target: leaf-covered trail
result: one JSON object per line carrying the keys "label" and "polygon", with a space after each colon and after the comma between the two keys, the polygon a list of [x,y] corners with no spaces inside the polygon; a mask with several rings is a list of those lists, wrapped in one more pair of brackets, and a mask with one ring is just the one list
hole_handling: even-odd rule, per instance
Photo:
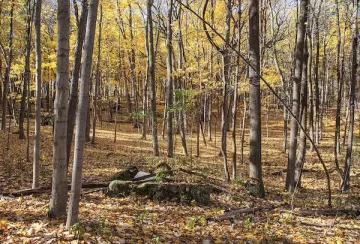
{"label": "leaf-covered trail", "polygon": [[[325,217],[321,216],[301,217],[291,213],[291,202],[294,209],[307,209],[325,208],[327,199],[325,176],[315,154],[308,151],[305,168],[309,170],[303,174],[303,188],[296,192],[293,198],[283,191],[285,176],[281,171],[286,168],[287,155],[281,152],[282,130],[281,113],[271,113],[269,124],[269,139],[263,136],[263,160],[264,180],[267,194],[265,199],[255,199],[247,193],[243,184],[248,172],[248,147],[245,145],[245,164],[238,164],[239,179],[229,185],[222,180],[222,158],[218,156],[219,132],[213,141],[201,146],[200,158],[181,156],[180,136],[176,135],[176,155],[174,159],[165,158],[166,143],[160,139],[162,157],[156,159],[152,156],[150,135],[147,141],[141,140],[137,130],[132,128],[131,123],[119,123],[117,141],[113,142],[113,124],[103,123],[102,127],[99,126],[95,145],[87,144],[84,165],[84,173],[83,182],[102,182],[107,180],[117,171],[131,165],[135,165],[144,170],[148,170],[161,161],[167,161],[175,170],[174,178],[178,181],[206,183],[214,184],[227,189],[230,193],[212,194],[212,200],[208,206],[182,205],[166,202],[154,202],[142,197],[131,196],[126,198],[110,198],[103,195],[101,191],[86,193],[92,190],[85,189],[81,202],[80,223],[69,232],[64,229],[64,220],[49,220],[46,215],[50,197],[49,193],[40,195],[15,198],[0,197],[0,243],[7,243],[66,243],[78,240],[88,243],[200,243],[205,240],[215,243],[241,243],[247,240],[253,241],[309,243],[330,242],[358,242],[360,235],[360,218],[348,216]],[[1,152],[0,173],[0,193],[30,188],[32,176],[32,163],[26,161],[25,141],[19,141],[16,134],[10,134],[10,150]],[[335,191],[339,183],[335,172],[331,174],[333,195],[333,204],[335,209],[357,209],[360,204],[359,155],[359,143],[357,139],[355,149],[354,168],[351,181],[352,190],[350,194],[340,194]],[[41,186],[51,185],[52,153],[52,144],[51,127],[42,127],[41,150]],[[276,209],[241,215],[232,221],[207,221],[207,217],[214,217],[223,213],[225,209],[266,206],[271,205],[284,205]],[[328,123],[320,148],[329,168],[333,167],[332,163],[333,123]],[[210,176],[208,178],[187,174],[179,170],[180,167]],[[193,142],[188,141],[189,151],[195,153],[195,133],[193,133]],[[5,137],[1,134],[0,148],[5,148]],[[231,144],[229,139],[229,155],[231,155]],[[267,134],[264,126],[263,135]]]}

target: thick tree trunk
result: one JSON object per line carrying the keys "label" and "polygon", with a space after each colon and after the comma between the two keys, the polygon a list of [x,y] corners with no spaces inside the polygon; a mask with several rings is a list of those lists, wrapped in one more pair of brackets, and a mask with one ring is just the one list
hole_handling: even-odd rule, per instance
{"label": "thick tree trunk", "polygon": [[[77,105],[78,99],[78,84],[80,73],[82,54],[83,44],[85,36],[86,28],[86,23],[88,12],[88,0],[82,0],[82,10],[79,21],[77,24],[77,40],[75,49],[72,78],[72,82],[71,86],[69,106],[68,110],[67,141],[67,165],[69,165],[69,161],[71,149],[74,130],[75,122],[75,117],[76,113],[75,113]],[[75,0],[74,1],[74,7],[77,4]]]}
{"label": "thick tree trunk", "polygon": [[[293,99],[292,112],[296,118],[299,118],[300,98],[300,84],[302,76],[302,68],[304,61],[304,54],[305,32],[305,24],[307,20],[307,16],[308,0],[301,0],[300,5],[300,14],[298,27],[297,32],[297,37],[296,46],[294,67],[293,88]],[[288,161],[286,183],[285,187],[289,192],[293,192],[295,188],[295,174],[296,156],[297,144],[298,130],[298,126],[297,122],[293,116],[291,120],[290,143],[289,148]]]}
{"label": "thick tree trunk", "polygon": [[66,215],[67,191],[67,179],[66,149],[67,127],[67,113],[69,90],[69,43],[70,9],[70,5],[68,0],[57,0],[58,11],[57,16],[58,22],[57,67],[56,84],[56,95],[54,107],[55,117],[54,142],[53,161],[52,193],[50,203],[49,217],[59,218]]}
{"label": "thick tree trunk", "polygon": [[249,91],[250,95],[250,173],[250,179],[254,181],[253,184],[255,189],[256,197],[264,197],[265,193],[262,177],[261,146],[261,108],[260,85],[260,79],[259,75],[260,71],[260,46],[259,39],[260,35],[259,30],[259,0],[251,0],[249,7],[249,62],[252,67],[249,68],[249,73],[250,87]]}
{"label": "thick tree trunk", "polygon": [[82,169],[85,138],[85,130],[89,103],[90,79],[90,74],[89,70],[91,70],[96,25],[98,4],[98,0],[89,0],[89,14],[87,20],[85,41],[84,48],[84,63],[82,67],[81,78],[82,81],[80,85],[80,95],[78,107],[76,115],[76,132],[75,139],[74,162],[72,177],[71,192],[67,222],[66,227],[70,228],[73,224],[78,222],[80,196],[82,181]]}
{"label": "thick tree trunk", "polygon": [[40,135],[41,113],[41,76],[42,72],[41,67],[42,69],[41,48],[41,12],[42,0],[36,0],[35,11],[35,42],[36,64],[36,89],[35,112],[35,125],[34,146],[33,169],[33,177],[32,188],[39,188],[40,166]]}

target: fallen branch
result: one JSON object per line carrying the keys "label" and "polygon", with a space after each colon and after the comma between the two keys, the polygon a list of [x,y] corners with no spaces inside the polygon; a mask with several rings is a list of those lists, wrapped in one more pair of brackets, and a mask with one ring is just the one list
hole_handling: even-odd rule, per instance
{"label": "fallen branch", "polygon": [[301,216],[314,216],[318,215],[327,216],[336,216],[345,215],[356,216],[360,216],[360,209],[353,210],[349,209],[316,209],[314,210],[300,210],[292,212],[294,215]]}
{"label": "fallen branch", "polygon": [[[8,196],[17,197],[24,196],[41,194],[46,193],[46,192],[51,190],[52,187],[50,186],[43,186],[45,187],[41,187],[34,189],[26,189],[18,191],[5,193],[1,193],[0,195],[3,196]],[[109,183],[110,182],[107,182],[103,183],[86,183],[82,184],[82,188],[87,189],[95,188],[99,188],[108,187]],[[70,184],[67,187],[69,191],[71,189],[71,185]]]}
{"label": "fallen branch", "polygon": [[235,210],[232,210],[221,215],[214,217],[210,217],[206,219],[209,221],[216,221],[231,220],[237,217],[238,215],[243,214],[248,214],[257,212],[262,211],[270,211],[284,205],[285,204],[280,204],[282,205],[273,205],[261,207],[247,208],[243,208]]}

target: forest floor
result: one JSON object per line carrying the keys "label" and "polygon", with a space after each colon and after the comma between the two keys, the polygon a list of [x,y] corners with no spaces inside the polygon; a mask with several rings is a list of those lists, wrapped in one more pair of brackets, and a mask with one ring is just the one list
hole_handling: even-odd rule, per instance
{"label": "forest floor", "polygon": [[[249,195],[243,183],[247,180],[248,170],[248,129],[245,135],[244,163],[238,163],[238,179],[229,184],[224,181],[222,157],[218,156],[219,152],[220,133],[213,134],[213,140],[200,143],[200,157],[182,155],[179,135],[175,136],[176,156],[172,159],[166,158],[166,141],[159,136],[161,156],[156,158],[152,156],[151,134],[147,135],[147,140],[141,140],[141,134],[123,117],[118,126],[117,140],[114,144],[114,123],[98,123],[95,145],[87,143],[84,162],[83,183],[105,182],[116,172],[134,164],[145,172],[160,162],[167,162],[174,168],[176,181],[211,184],[227,190],[227,193],[211,194],[211,201],[207,206],[187,205],[168,202],[155,202],[143,197],[109,198],[100,191],[84,189],[80,209],[79,223],[69,231],[64,228],[65,219],[51,220],[47,218],[50,195],[49,191],[43,194],[13,198],[9,197],[1,197],[1,193],[30,188],[32,179],[32,162],[26,162],[26,140],[18,140],[15,127],[10,135],[9,150],[4,149],[7,137],[1,133],[0,148],[0,243],[89,243],[261,243],[360,243],[360,217],[339,215],[326,217],[320,215],[305,217],[296,215],[297,209],[327,209],[326,178],[322,167],[314,152],[307,152],[302,188],[297,189],[294,195],[289,195],[284,189],[287,161],[287,154],[281,152],[282,142],[282,112],[279,110],[270,112],[267,134],[265,117],[263,119],[262,160],[266,198],[257,199]],[[336,172],[331,172],[331,180],[333,209],[358,209],[360,205],[360,147],[359,127],[355,126],[354,158],[351,175],[351,191],[347,193],[338,193],[339,178]],[[42,128],[41,145],[41,186],[51,186],[53,140],[51,126],[46,126]],[[334,168],[333,147],[334,122],[330,119],[324,121],[325,128],[323,138],[319,147],[328,168]],[[208,220],[224,213],[224,209],[232,209],[268,206],[279,206],[275,209],[258,211],[240,215],[230,221]],[[196,138],[194,133],[191,143],[189,134],[187,139],[190,154],[195,155]],[[178,169],[182,168],[203,174],[203,177],[184,173]],[[30,135],[30,161],[32,161],[33,133]],[[342,146],[340,160],[342,167],[345,150]],[[232,146],[229,137],[228,154],[230,159]]]}

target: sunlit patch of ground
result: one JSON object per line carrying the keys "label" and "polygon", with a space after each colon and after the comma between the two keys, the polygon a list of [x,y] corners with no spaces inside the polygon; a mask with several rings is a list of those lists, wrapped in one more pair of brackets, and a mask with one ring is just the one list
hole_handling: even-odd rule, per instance
{"label": "sunlit patch of ground", "polygon": [[[159,137],[161,157],[155,159],[152,155],[151,133],[147,135],[147,140],[142,140],[138,130],[133,128],[131,123],[118,123],[117,142],[114,144],[114,123],[103,122],[102,126],[97,128],[95,144],[87,143],[84,162],[83,182],[105,182],[117,171],[131,165],[135,165],[147,171],[161,161],[166,161],[175,168],[175,180],[180,181],[204,183],[208,182],[228,190],[229,193],[213,194],[211,203],[205,207],[153,202],[147,199],[133,196],[121,199],[105,197],[100,191],[84,190],[80,211],[80,223],[70,231],[64,229],[64,220],[48,220],[46,216],[48,208],[50,193],[34,196],[29,196],[12,199],[6,198],[0,200],[0,243],[47,243],[70,242],[78,239],[82,242],[93,243],[198,243],[208,239],[211,243],[240,243],[250,240],[254,242],[266,241],[270,243],[277,242],[313,243],[334,242],[358,242],[360,235],[360,217],[339,216],[333,217],[316,216],[312,217],[299,217],[291,213],[291,209],[308,208],[327,208],[326,178],[321,165],[314,152],[308,150],[305,167],[309,172],[303,172],[302,188],[297,190],[294,195],[288,195],[284,190],[287,160],[287,154],[282,152],[282,114],[280,110],[269,114],[268,135],[263,117],[262,151],[264,182],[267,194],[265,199],[256,199],[248,195],[243,185],[248,176],[248,129],[246,133],[243,164],[238,162],[238,179],[228,185],[223,179],[223,159],[219,157],[220,135],[219,131],[213,133],[213,140],[205,145],[200,136],[200,157],[195,157],[196,147],[196,133],[187,133],[188,157],[182,155],[180,136],[175,135],[175,159],[166,158],[166,141],[161,139],[161,119],[159,123]],[[32,173],[32,162],[26,162],[26,142],[18,140],[16,134],[10,133],[9,150],[4,150],[7,136],[1,133],[0,148],[0,192],[9,192],[31,187]],[[337,193],[339,178],[336,172],[331,172],[331,182],[334,208],[359,209],[360,202],[359,137],[355,137],[354,160],[351,182],[351,192],[346,194]],[[53,141],[52,143],[52,127],[42,127],[41,148],[41,186],[49,186],[51,182]],[[231,221],[215,222],[205,220],[223,213],[225,208],[236,208],[275,205],[284,203],[287,205],[274,210],[242,215]],[[325,128],[322,141],[319,148],[328,168],[334,168],[333,151],[334,122],[330,118],[324,122]],[[176,170],[181,167],[209,176],[207,178],[186,174]],[[229,166],[230,170],[232,147],[229,134],[228,144]],[[30,159],[32,159],[33,134],[30,134]],[[340,158],[342,167],[344,158],[344,146]],[[238,146],[240,145],[239,128],[238,133]],[[355,129],[355,135],[360,133]]]}

